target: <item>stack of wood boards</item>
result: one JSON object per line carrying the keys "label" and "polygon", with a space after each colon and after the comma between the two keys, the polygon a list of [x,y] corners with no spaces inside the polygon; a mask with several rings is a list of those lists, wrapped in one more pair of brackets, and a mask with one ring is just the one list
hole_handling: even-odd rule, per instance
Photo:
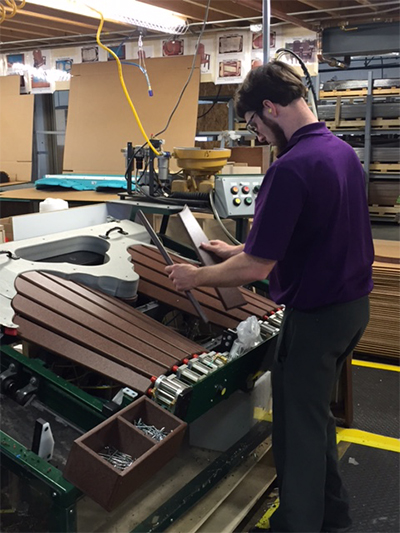
{"label": "stack of wood boards", "polygon": [[[197,315],[192,305],[183,293],[177,291],[173,284],[164,271],[166,265],[158,249],[143,245],[133,245],[128,250],[132,257],[135,271],[140,275],[138,292],[152,299],[168,305],[173,308],[195,316]],[[269,312],[276,310],[277,305],[270,300],[247,289],[239,288],[246,302],[242,307],[226,311],[215,289],[206,287],[200,287],[191,291],[202,307],[211,324],[224,328],[236,328],[240,322],[253,315],[260,319]],[[187,263],[187,260],[175,254],[169,253],[174,263]]]}
{"label": "stack of wood boards", "polygon": [[358,346],[357,351],[374,355],[400,359],[400,246],[398,241],[374,240],[375,252],[375,260],[373,266],[373,274],[374,288],[370,296],[370,322]]}
{"label": "stack of wood boards", "polygon": [[176,332],[117,299],[75,282],[48,273],[31,271],[20,275],[16,280],[17,295],[13,298],[12,305],[15,312],[14,321],[19,327],[20,339],[34,344],[127,386],[140,393],[145,393],[151,384],[151,377],[165,374],[173,365],[178,364],[184,358],[203,351],[202,346],[184,337]]}

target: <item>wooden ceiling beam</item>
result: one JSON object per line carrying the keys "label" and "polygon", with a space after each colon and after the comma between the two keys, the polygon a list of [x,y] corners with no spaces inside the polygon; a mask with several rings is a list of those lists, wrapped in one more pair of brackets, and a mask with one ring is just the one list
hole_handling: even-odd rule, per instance
{"label": "wooden ceiling beam", "polygon": [[[340,18],[344,17],[345,10],[341,11],[332,11],[328,8],[343,7],[339,3],[333,4],[331,1],[329,7],[327,7],[326,2],[322,1],[319,2],[314,0],[299,0],[301,3],[314,8],[318,10],[324,10],[327,14],[331,15],[335,18]],[[321,13],[316,13],[315,15],[316,17],[321,16]],[[308,14],[309,19],[313,14]],[[359,9],[362,9],[361,5]]]}
{"label": "wooden ceiling beam", "polygon": [[[271,16],[283,21],[288,22],[294,25],[315,31],[315,27],[311,24],[303,21],[299,18],[292,16],[288,15],[282,11],[272,6],[271,9]],[[255,10],[262,11],[262,4],[261,0],[231,0],[235,3],[249,7]]]}
{"label": "wooden ceiling beam", "polygon": [[[246,17],[254,15],[251,9],[245,11],[242,9],[240,9],[240,2],[229,1],[231,2],[211,2],[209,13],[212,12],[218,15],[219,18],[224,17],[232,17],[234,23],[234,18],[239,18]],[[192,5],[200,6],[203,10],[203,15],[201,19],[205,18],[204,17],[207,2],[203,1],[199,2],[194,0],[183,0],[185,4]],[[258,10],[260,15],[261,11],[261,6]],[[234,6],[235,2],[239,6]],[[249,6],[243,5],[244,8]]]}
{"label": "wooden ceiling beam", "polygon": [[[14,31],[9,29],[3,30],[3,28],[1,32],[1,36],[3,43],[4,44],[8,44],[8,42],[23,40],[27,39],[27,37],[26,33],[23,33],[18,30]],[[33,35],[32,35],[31,39],[36,39],[37,36]],[[3,53],[1,49],[3,47],[0,47],[1,53]],[[7,41],[7,43],[4,42]]]}
{"label": "wooden ceiling beam", "polygon": [[312,31],[315,31],[315,27],[312,23],[306,22],[301,19],[300,18],[288,15],[274,8],[275,9],[271,9],[271,15],[283,21],[288,22],[296,26],[302,27],[308,29]]}
{"label": "wooden ceiling beam", "polygon": [[5,21],[2,25],[1,34],[5,30],[11,30],[11,31],[19,29],[22,32],[29,34],[31,34],[33,39],[36,35],[43,36],[53,37],[62,36],[68,36],[75,37],[81,35],[81,32],[77,31],[73,31],[69,29],[53,27],[39,26],[32,24],[18,21],[18,23],[10,21]]}
{"label": "wooden ceiling beam", "polygon": [[[232,2],[232,0],[220,0],[214,3],[214,7],[217,4],[218,8],[228,13],[232,17],[245,18],[253,16],[260,16],[262,13],[262,6],[261,1],[259,8],[255,10],[251,7],[249,7]],[[213,2],[211,2],[211,7],[213,6]],[[253,12],[256,11],[256,13]]]}
{"label": "wooden ceiling beam", "polygon": [[33,33],[38,28],[56,32],[59,31],[70,34],[78,35],[82,33],[82,29],[78,27],[68,26],[64,23],[59,23],[51,21],[43,20],[39,22],[37,19],[22,20],[22,17],[17,19],[7,19],[2,23],[1,28],[15,24],[19,26],[24,26],[27,28],[31,28]]}
{"label": "wooden ceiling beam", "polygon": [[[16,32],[27,35],[27,39],[39,37],[52,37],[65,36],[65,32],[59,31],[50,30],[46,30],[42,28],[28,28],[21,26],[16,23],[12,24],[8,21],[3,23],[1,27],[1,36],[4,37],[4,31],[12,32]],[[72,37],[73,37],[80,34],[73,34]]]}
{"label": "wooden ceiling beam", "polygon": [[355,0],[357,3],[365,6],[374,11],[377,11],[377,7],[370,4],[372,3],[368,0]]}
{"label": "wooden ceiling beam", "polygon": [[[183,16],[193,20],[200,21],[204,20],[207,2],[203,0],[140,0],[144,3],[172,11]],[[208,21],[210,22],[218,20],[232,18],[232,22],[234,22],[235,18],[245,18],[250,17],[254,14],[253,10],[240,6],[236,5],[231,1],[221,0],[217,2],[212,1],[210,7],[208,15]]]}

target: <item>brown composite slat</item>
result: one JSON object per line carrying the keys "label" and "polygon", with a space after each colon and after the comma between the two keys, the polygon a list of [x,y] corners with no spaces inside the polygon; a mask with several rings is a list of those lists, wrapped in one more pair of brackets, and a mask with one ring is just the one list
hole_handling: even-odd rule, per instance
{"label": "brown composite slat", "polygon": [[[177,349],[184,354],[198,353],[201,346],[188,339],[187,339],[148,316],[138,311],[126,304],[113,297],[104,294],[75,282],[42,272],[41,275],[57,284],[56,289],[63,287],[75,294],[85,299],[83,301],[86,306],[86,301],[91,302],[108,311],[114,315],[119,319],[125,320],[131,324],[133,319],[135,325],[145,332],[149,332],[155,339],[159,339],[159,343],[166,351],[170,347],[174,348],[174,355]],[[29,272],[30,280],[35,279],[31,275],[35,273]],[[76,296],[73,301],[77,301]],[[180,355],[178,351],[177,356]],[[143,339],[143,333],[141,333]]]}
{"label": "brown composite slat", "polygon": [[[116,306],[124,306],[120,309],[131,313],[135,318],[139,316],[140,323],[143,323],[143,328],[148,327],[153,331],[155,326],[154,335],[164,343],[166,342],[171,345],[189,354],[196,353],[202,348],[202,346],[189,339],[187,339],[178,333],[152,318],[151,317],[112,297],[107,295],[103,295],[105,301],[116,304]],[[89,288],[90,291],[93,290]]]}
{"label": "brown composite slat", "polygon": [[[201,243],[205,242],[209,242],[207,237],[196,219],[193,215],[187,205],[178,215],[182,222],[195,249],[197,255],[202,264],[206,266],[210,266],[221,262],[221,259],[201,248]],[[246,301],[238,288],[232,287],[216,287],[216,291],[225,309],[229,310],[236,307],[240,307],[246,304]]]}
{"label": "brown composite slat", "polygon": [[[249,316],[253,314],[260,317],[266,313],[267,309],[247,303],[244,307],[226,310],[219,299],[216,295],[215,289],[204,287],[193,289],[193,293],[201,304],[207,308],[211,308],[222,313],[235,318],[239,321],[245,320]],[[164,265],[155,259],[147,257],[137,251],[130,249],[135,265],[135,270],[142,279],[146,279],[175,293],[178,294],[172,282],[164,272]],[[139,292],[140,290],[140,281],[139,283]]]}
{"label": "brown composite slat", "polygon": [[[164,341],[153,335],[153,331],[157,329],[157,322],[153,321],[152,328],[146,328],[146,330],[140,329],[129,314],[127,320],[113,313],[109,306],[105,308],[94,303],[84,296],[78,294],[52,280],[46,279],[46,277],[39,273],[28,273],[18,277],[16,282],[16,286],[22,286],[23,281],[29,282],[58,297],[61,301],[72,302],[74,306],[86,312],[89,316],[93,315],[99,318],[106,323],[111,324],[117,329],[113,336],[118,335],[120,331],[124,331],[166,354],[175,359],[175,360],[187,356],[188,351],[177,349],[170,343]],[[101,302],[102,295],[98,295],[97,299]],[[82,292],[84,295],[85,288]]]}
{"label": "brown composite slat", "polygon": [[27,341],[38,345],[87,368],[110,378],[139,392],[144,393],[148,390],[150,383],[149,379],[139,374],[128,368],[103,357],[96,353],[79,345],[74,342],[20,316],[16,315],[13,320],[19,327],[19,333],[22,338]]}
{"label": "brown composite slat", "polygon": [[21,295],[17,294],[13,299],[12,304],[13,308],[17,313],[42,326],[46,326],[50,330],[72,340],[76,343],[92,350],[102,355],[130,367],[134,370],[141,374],[149,377],[161,375],[169,367],[148,360],[118,345],[104,337],[89,330],[83,326],[61,316],[57,313],[41,306]]}
{"label": "brown composite slat", "polygon": [[[137,215],[141,223],[146,229],[150,236],[152,241],[157,247],[166,264],[168,265],[172,265],[174,264],[163,244],[147,219],[144,214],[140,209],[137,213]],[[190,290],[183,291],[195,310],[198,315],[205,324],[209,322],[208,318],[205,313],[203,309]]]}
{"label": "brown composite slat", "polygon": [[[153,254],[149,255],[144,253],[140,250],[134,250],[130,247],[129,252],[131,253],[134,265],[135,265],[135,272],[136,270],[136,264],[140,264],[150,269],[157,271],[168,279],[168,276],[164,273],[165,266],[164,262],[161,260],[161,256],[154,257]],[[215,300],[215,305],[222,309],[224,307],[220,304],[219,299],[214,288],[206,287],[201,287],[194,290],[196,290],[213,297]],[[175,263],[181,263],[179,264],[188,263],[185,261],[177,261],[175,256],[171,255]],[[171,287],[175,290],[171,281],[169,283]]]}
{"label": "brown composite slat", "polygon": [[[225,315],[234,318],[236,318],[237,322],[244,320],[250,315],[246,312],[239,309],[234,309],[227,311],[224,309],[219,299],[215,300],[216,299],[206,294],[194,288],[193,294],[208,314],[208,309],[216,309],[221,315]],[[141,280],[145,279],[158,287],[164,288],[173,294],[177,294],[177,292],[168,276],[164,274],[148,268],[144,265],[136,263],[135,266],[135,270],[139,275]],[[139,283],[139,291],[141,285],[141,281]],[[181,293],[183,298],[185,296]],[[191,314],[195,314],[192,311]]]}
{"label": "brown composite slat", "polygon": [[53,277],[46,279],[48,275],[33,273],[21,275],[22,279],[27,279],[38,286],[44,286],[47,291],[57,295],[62,299],[66,301],[73,301],[76,306],[93,314],[115,325],[115,327],[134,335],[138,335],[141,340],[156,346],[162,351],[174,357],[179,359],[187,356],[187,354],[199,350],[196,344],[194,350],[190,343],[185,343],[186,339],[179,337],[180,342],[177,342],[175,338],[164,335],[165,331],[168,335],[169,329],[148,317],[151,322],[149,323],[142,321],[142,313],[135,310],[133,316],[129,311],[130,307],[124,303],[126,310],[121,310],[117,307],[112,307],[112,302],[103,299],[103,294],[87,291],[85,287],[61,278]]}
{"label": "brown composite slat", "polygon": [[[146,257],[140,253],[129,249],[129,251],[132,255],[135,266],[135,270],[141,278],[147,279],[161,286],[174,293],[178,294],[173,284],[164,271],[164,265],[156,259]],[[193,289],[193,293],[200,303],[207,308],[211,308],[223,314],[234,317],[240,320],[247,318],[248,314],[245,310],[239,309],[231,310],[227,311],[222,304],[214,288],[204,287]],[[139,282],[139,291],[140,289],[140,280]],[[178,293],[183,296],[183,293]]]}
{"label": "brown composite slat", "polygon": [[251,291],[247,289],[241,288],[240,290],[246,292],[245,296],[248,301],[255,304],[257,302],[263,306],[268,305],[266,306],[271,307],[271,310],[277,307],[277,304],[271,300],[265,297]]}
{"label": "brown composite slat", "polygon": [[[193,308],[188,300],[183,296],[154,285],[145,280],[141,279],[140,282],[140,291],[152,299],[160,301],[180,310],[193,315]],[[217,312],[211,310],[207,308],[207,314],[210,321],[212,323],[223,328],[235,328],[238,324],[237,320]]]}
{"label": "brown composite slat", "polygon": [[70,319],[79,324],[83,325],[91,331],[98,332],[124,347],[132,350],[139,355],[151,360],[159,362],[169,367],[179,362],[179,358],[170,356],[161,352],[159,348],[149,344],[144,343],[140,338],[131,335],[120,329],[115,327],[116,320],[110,323],[102,317],[100,318],[91,314],[86,310],[84,311],[73,304],[65,301],[45,290],[41,290],[35,285],[19,277],[16,281],[15,285],[18,292],[26,297],[47,308],[55,311],[62,316]]}
{"label": "brown composite slat", "polygon": [[[241,293],[248,303],[248,304],[241,309],[261,317],[268,311],[271,311],[277,307],[274,302],[245,288],[240,288]],[[149,262],[149,264],[153,265],[152,260],[163,266],[159,272],[163,272],[164,266],[158,251],[146,245],[136,245],[130,247],[128,250],[131,254],[134,264],[136,259],[142,264],[146,264],[146,261],[141,257],[144,256]],[[204,287],[196,289],[207,294],[212,295],[218,300],[214,288]],[[175,254],[171,253],[170,254],[175,263],[188,263],[189,261]],[[223,309],[222,305],[217,305],[217,308]],[[253,306],[258,309],[255,309],[249,306]]]}

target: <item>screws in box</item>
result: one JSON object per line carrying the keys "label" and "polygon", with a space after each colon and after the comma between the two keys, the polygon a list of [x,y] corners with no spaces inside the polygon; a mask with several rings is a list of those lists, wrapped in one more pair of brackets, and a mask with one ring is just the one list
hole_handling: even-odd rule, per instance
{"label": "screws in box", "polygon": [[105,446],[99,453],[99,455],[116,468],[120,470],[123,470],[132,465],[136,459],[128,454],[123,453],[119,451],[115,448],[111,446]]}
{"label": "screws in box", "polygon": [[165,431],[165,427],[158,429],[154,426],[150,426],[144,423],[140,417],[139,420],[134,420],[134,425],[140,430],[148,436],[155,440],[161,442],[168,434],[169,433]]}

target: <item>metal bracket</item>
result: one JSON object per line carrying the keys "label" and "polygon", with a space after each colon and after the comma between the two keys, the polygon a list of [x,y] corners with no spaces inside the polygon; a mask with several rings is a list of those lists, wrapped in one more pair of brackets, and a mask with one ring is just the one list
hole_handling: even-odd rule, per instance
{"label": "metal bracket", "polygon": [[14,255],[13,254],[11,251],[2,250],[1,249],[0,254],[6,254],[9,259],[16,260],[21,259],[18,256]]}
{"label": "metal bracket", "polygon": [[31,378],[28,384],[24,387],[16,391],[15,396],[15,398],[16,402],[23,406],[24,405],[26,404],[29,399],[38,389],[39,384],[39,380],[35,377],[31,377]]}
{"label": "metal bracket", "polygon": [[49,461],[53,456],[54,449],[54,445],[55,441],[51,430],[50,423],[41,418],[38,418],[35,423],[34,435],[32,445],[32,451],[44,460]]}
{"label": "metal bracket", "polygon": [[10,392],[12,388],[14,388],[16,380],[12,379],[18,375],[19,370],[15,364],[11,363],[7,369],[0,374],[0,391],[5,394]]}
{"label": "metal bracket", "polygon": [[106,239],[110,239],[109,234],[114,231],[118,231],[118,233],[124,235],[128,235],[128,232],[124,231],[121,227],[117,226],[108,230],[105,235],[99,235],[99,237]]}

